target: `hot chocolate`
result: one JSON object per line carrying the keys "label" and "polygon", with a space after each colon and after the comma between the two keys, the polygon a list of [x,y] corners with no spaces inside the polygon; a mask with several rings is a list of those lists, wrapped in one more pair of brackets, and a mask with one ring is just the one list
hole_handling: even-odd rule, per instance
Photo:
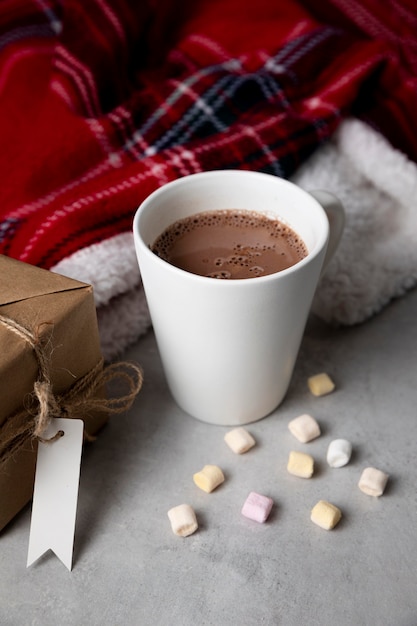
{"label": "hot chocolate", "polygon": [[281,271],[297,263],[307,255],[307,249],[301,238],[288,226],[280,221],[252,211],[226,209],[217,211],[210,211],[190,216],[171,225],[160,235],[151,248],[154,253],[169,263],[194,274],[221,279],[242,279],[260,277]]}

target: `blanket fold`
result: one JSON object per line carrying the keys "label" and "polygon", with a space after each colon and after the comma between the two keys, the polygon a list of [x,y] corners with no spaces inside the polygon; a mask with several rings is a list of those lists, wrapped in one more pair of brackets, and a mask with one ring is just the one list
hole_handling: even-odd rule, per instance
{"label": "blanket fold", "polygon": [[338,194],[348,209],[348,224],[343,243],[320,286],[315,303],[315,311],[328,321],[347,324],[362,321],[415,284],[415,200],[417,141],[412,119],[417,106],[417,10],[410,0],[388,0],[383,6],[375,0],[323,0],[319,6],[311,0],[260,0],[256,3],[233,0],[188,0],[179,6],[172,0],[107,0],[87,5],[80,0],[34,4],[28,0],[8,0],[0,6],[0,173],[0,252],[94,284],[105,355],[111,356],[124,348],[150,325],[130,233],[134,211],[145,197],[162,184],[186,174],[220,168],[253,169],[292,179],[305,188],[324,187]]}

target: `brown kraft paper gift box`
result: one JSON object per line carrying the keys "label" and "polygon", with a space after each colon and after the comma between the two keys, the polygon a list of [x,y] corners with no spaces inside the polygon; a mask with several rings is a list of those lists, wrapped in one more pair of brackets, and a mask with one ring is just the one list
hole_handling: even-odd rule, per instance
{"label": "brown kraft paper gift box", "polygon": [[[0,255],[0,315],[34,332],[38,332],[42,340],[43,334],[52,343],[49,372],[53,393],[58,395],[67,392],[75,382],[91,371],[102,360],[93,295],[93,290],[91,286],[45,270]],[[0,323],[0,531],[32,498],[36,460],[37,442],[33,437],[28,436],[12,454],[2,454],[2,440],[10,429],[16,427],[16,420],[12,423],[11,417],[18,415],[21,422],[31,417],[24,411],[25,402],[34,389],[34,383],[39,375],[38,362],[30,345],[4,325]],[[105,415],[97,413],[79,416],[84,420],[86,430],[91,436],[102,427],[107,419]],[[102,389],[97,392],[102,396]]]}

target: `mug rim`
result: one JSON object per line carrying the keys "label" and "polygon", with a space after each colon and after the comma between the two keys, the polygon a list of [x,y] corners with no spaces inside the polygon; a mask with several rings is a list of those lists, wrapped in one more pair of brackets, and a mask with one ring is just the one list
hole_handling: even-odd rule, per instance
{"label": "mug rim", "polygon": [[[249,170],[228,169],[224,170],[209,170],[185,175],[164,184],[156,189],[147,196],[136,209],[133,221],[133,234],[136,247],[140,246],[144,254],[151,257],[155,263],[169,271],[182,274],[192,279],[218,286],[226,284],[230,290],[231,285],[236,286],[249,283],[253,284],[255,279],[257,284],[277,279],[278,276],[286,276],[311,263],[327,244],[329,236],[329,222],[326,214],[320,203],[310,193],[289,180],[268,173]],[[294,190],[308,199],[322,219],[324,227],[319,239],[315,244],[312,250],[308,250],[307,255],[289,267],[263,276],[224,280],[198,274],[180,268],[161,258],[150,249],[150,245],[144,239],[140,230],[140,223],[142,218],[146,218],[150,205],[162,195],[164,195],[172,189],[183,186],[189,180],[217,178],[224,178],[228,176],[262,178],[275,183]],[[262,211],[255,209],[247,209],[272,218],[272,212]],[[195,212],[195,214],[212,210],[223,210],[221,209],[203,209]],[[276,218],[286,223],[286,219],[274,214]],[[300,236],[296,228],[289,224],[288,225]],[[175,223],[175,219],[169,223]],[[166,227],[161,230],[161,234]]]}

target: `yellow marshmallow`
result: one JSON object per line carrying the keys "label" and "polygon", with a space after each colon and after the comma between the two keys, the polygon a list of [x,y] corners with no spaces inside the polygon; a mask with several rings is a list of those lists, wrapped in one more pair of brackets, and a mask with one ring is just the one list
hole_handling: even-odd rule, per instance
{"label": "yellow marshmallow", "polygon": [[194,482],[199,488],[208,493],[212,492],[215,489],[225,480],[222,470],[218,466],[214,465],[205,465],[202,470],[194,474],[193,477]]}
{"label": "yellow marshmallow", "polygon": [[324,500],[320,500],[313,508],[311,512],[311,520],[316,524],[322,528],[326,530],[330,530],[334,528],[340,520],[342,516],[340,509],[334,505]]}
{"label": "yellow marshmallow", "polygon": [[313,475],[314,469],[314,460],[312,456],[308,454],[302,452],[296,451],[290,451],[287,467],[288,472],[296,476],[304,478],[309,478]]}
{"label": "yellow marshmallow", "polygon": [[308,378],[307,382],[311,393],[315,396],[322,396],[331,393],[335,389],[335,385],[329,376],[325,373],[321,373]]}

